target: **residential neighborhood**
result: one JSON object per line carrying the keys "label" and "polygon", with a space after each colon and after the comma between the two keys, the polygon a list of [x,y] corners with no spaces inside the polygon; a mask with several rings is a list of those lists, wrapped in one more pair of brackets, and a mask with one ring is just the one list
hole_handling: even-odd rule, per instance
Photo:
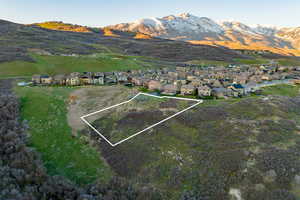
{"label": "residential neighborhood", "polygon": [[150,91],[155,91],[165,95],[183,95],[196,96],[201,98],[212,97],[220,98],[235,97],[240,97],[255,91],[257,89],[257,85],[266,82],[285,80],[293,80],[295,84],[300,82],[300,67],[295,67],[272,65],[263,65],[259,66],[243,65],[215,66],[211,66],[201,67],[192,65],[186,66],[178,66],[174,68],[147,69],[143,70],[131,70],[124,72],[82,72],[84,73],[74,72],[68,75],[62,74],[58,74],[53,76],[45,75],[36,75],[32,76],[32,81],[33,85],[51,85],[70,86],[93,85],[118,84],[123,84],[127,86],[138,86],[143,87]]}

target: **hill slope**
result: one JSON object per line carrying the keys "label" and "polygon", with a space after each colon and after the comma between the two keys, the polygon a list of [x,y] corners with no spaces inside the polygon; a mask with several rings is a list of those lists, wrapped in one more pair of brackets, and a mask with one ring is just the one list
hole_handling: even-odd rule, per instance
{"label": "hill slope", "polygon": [[78,25],[68,24],[62,22],[50,21],[51,22],[47,22],[32,24],[43,28],[54,30],[68,31],[77,32],[90,32],[92,31],[88,28],[83,26]]}
{"label": "hill slope", "polygon": [[39,27],[35,25],[23,25],[1,20],[0,23],[0,62],[6,61],[21,60],[33,61],[28,54],[32,49],[42,52],[44,54],[53,54],[57,55],[66,54],[91,54],[105,52],[115,52],[123,54],[141,56],[147,56],[169,61],[185,61],[197,59],[222,60],[230,60],[243,57],[234,51],[226,48],[213,47],[206,45],[195,45],[179,41],[174,41],[156,38],[144,39],[135,39],[136,34],[118,31],[112,32],[119,37],[115,37],[111,35],[107,36],[102,29],[91,29],[91,32],[83,32],[63,31],[51,30]]}

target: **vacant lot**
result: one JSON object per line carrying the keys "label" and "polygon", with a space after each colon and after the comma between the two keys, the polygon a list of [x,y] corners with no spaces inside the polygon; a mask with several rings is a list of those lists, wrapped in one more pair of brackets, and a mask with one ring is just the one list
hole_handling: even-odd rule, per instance
{"label": "vacant lot", "polygon": [[[152,97],[141,94],[129,102],[113,108],[85,117],[86,120],[90,123],[112,143],[116,143],[133,135],[138,132],[143,130],[171,116],[192,105],[198,102],[166,98],[160,98]],[[142,134],[147,134],[148,131]],[[153,127],[154,130],[156,127]]]}

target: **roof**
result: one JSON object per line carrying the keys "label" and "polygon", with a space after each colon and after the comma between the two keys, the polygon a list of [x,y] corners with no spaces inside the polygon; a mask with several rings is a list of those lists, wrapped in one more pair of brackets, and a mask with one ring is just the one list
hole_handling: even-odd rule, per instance
{"label": "roof", "polygon": [[56,79],[61,79],[66,77],[66,75],[64,74],[58,74],[53,77]]}
{"label": "roof", "polygon": [[221,87],[223,88],[213,88],[212,90],[215,92],[227,92],[228,90],[229,89],[225,88]]}
{"label": "roof", "polygon": [[172,84],[167,84],[163,86],[163,89],[168,90],[177,90],[177,86]]}
{"label": "roof", "polygon": [[181,89],[195,89],[195,87],[193,85],[189,84],[187,85],[183,85],[182,84]]}
{"label": "roof", "polygon": [[206,89],[212,89],[210,87],[206,85],[201,85],[203,86],[200,86],[197,88],[201,90]]}
{"label": "roof", "polygon": [[232,84],[233,87],[237,89],[243,89],[244,87],[240,84]]}

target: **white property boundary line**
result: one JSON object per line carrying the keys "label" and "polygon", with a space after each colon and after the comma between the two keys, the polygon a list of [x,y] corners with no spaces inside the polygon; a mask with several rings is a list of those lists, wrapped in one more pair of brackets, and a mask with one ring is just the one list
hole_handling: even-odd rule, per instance
{"label": "white property boundary line", "polygon": [[[118,145],[140,134],[160,124],[180,114],[200,104],[201,103],[203,103],[203,100],[194,99],[177,97],[167,96],[158,96],[141,92],[140,92],[129,100],[100,110],[86,115],[80,117],[85,123],[97,133],[107,142],[113,147]],[[140,95],[151,96],[151,97],[160,98],[178,99],[180,100],[193,101],[198,102],[193,105],[166,118],[134,134],[116,143],[112,143],[103,135],[94,127],[85,119],[87,117],[106,110],[125,104],[130,102]]]}

